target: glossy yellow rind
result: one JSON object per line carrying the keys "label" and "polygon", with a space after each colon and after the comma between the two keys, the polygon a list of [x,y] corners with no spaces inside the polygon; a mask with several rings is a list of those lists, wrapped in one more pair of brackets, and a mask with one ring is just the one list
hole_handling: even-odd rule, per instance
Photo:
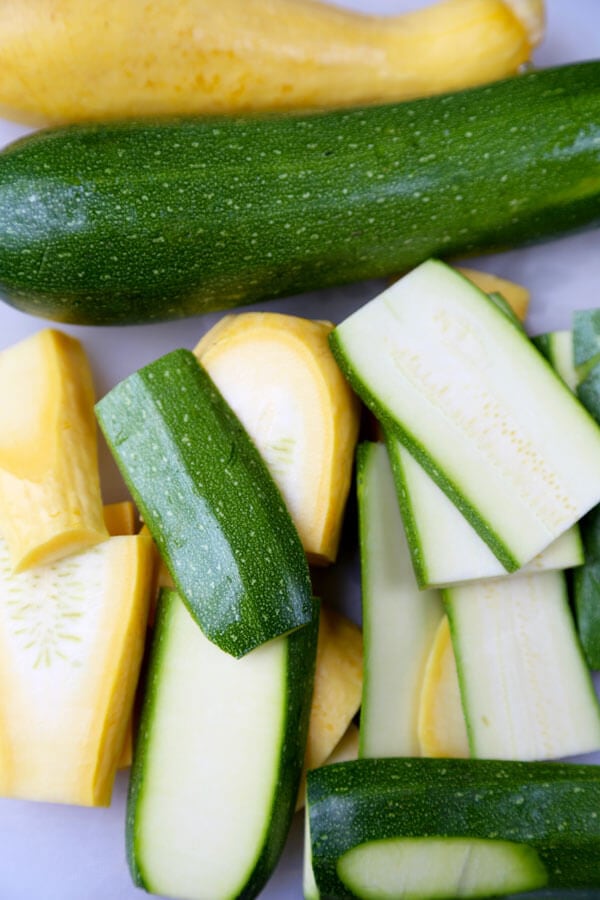
{"label": "glossy yellow rind", "polygon": [[341,613],[323,603],[321,609],[314,687],[305,758],[306,770],[316,768],[324,763],[341,739],[360,706],[362,691],[363,656],[362,651],[362,634],[358,626]]}
{"label": "glossy yellow rind", "polygon": [[470,754],[466,726],[462,707],[459,684],[449,625],[447,616],[444,615],[437,630],[427,662],[422,687],[418,723],[418,734],[422,755],[428,757],[455,758],[468,758]]}
{"label": "glossy yellow rind", "polygon": [[128,535],[135,534],[137,530],[136,513],[135,506],[132,501],[122,501],[104,505],[103,511],[105,524],[108,532],[111,536]]}
{"label": "glossy yellow rind", "polygon": [[456,266],[457,270],[483,291],[488,294],[493,293],[501,294],[521,321],[525,320],[528,310],[530,299],[530,293],[526,288],[518,284],[490,273],[465,267]]}
{"label": "glossy yellow rind", "polygon": [[0,553],[0,683],[2,698],[0,717],[0,796],[91,806],[108,806],[118,762],[123,750],[143,653],[148,608],[151,544],[144,536],[115,536],[85,552],[34,571],[12,575],[6,551]]}
{"label": "glossy yellow rind", "polygon": [[104,521],[99,479],[93,381],[85,352],[77,340],[52,329],[45,329],[0,353],[0,389],[3,399],[0,409],[0,530],[8,544],[15,572],[41,565],[87,548],[109,537]]}
{"label": "glossy yellow rind", "polygon": [[538,0],[447,0],[394,17],[364,15],[313,0],[219,0],[126,0],[4,0],[0,5],[0,106],[3,116],[35,122],[63,122],[156,114],[225,113],[248,110],[333,107],[400,100],[463,88],[513,74],[528,60],[543,31],[543,7]]}
{"label": "glossy yellow rind", "polygon": [[310,563],[320,565],[333,562],[337,554],[344,511],[351,481],[354,450],[358,435],[360,406],[340,371],[329,348],[328,336],[334,325],[330,323],[274,313],[243,313],[226,316],[201,339],[194,351],[258,448],[283,496]]}

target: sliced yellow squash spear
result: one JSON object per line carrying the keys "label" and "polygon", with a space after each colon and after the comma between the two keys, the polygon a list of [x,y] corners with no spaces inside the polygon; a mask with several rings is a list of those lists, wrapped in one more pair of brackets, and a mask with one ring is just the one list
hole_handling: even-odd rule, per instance
{"label": "sliced yellow squash spear", "polygon": [[445,614],[439,624],[426,665],[422,686],[418,722],[418,734],[422,755],[429,757],[468,758],[470,754],[467,732],[462,706],[459,684],[448,619]]}
{"label": "sliced yellow squash spear", "polygon": [[98,469],[96,424],[94,414],[94,391],[90,369],[85,353],[78,341],[53,329],[46,329],[0,352],[0,532],[6,539],[15,572],[44,564],[91,546],[109,537],[104,520]]}
{"label": "sliced yellow squash spear", "polygon": [[359,427],[359,404],[336,364],[327,342],[333,324],[274,313],[243,313],[224,317],[203,337],[194,351],[258,448],[283,496],[310,562],[314,564],[324,564],[334,561],[337,553],[344,509],[350,485],[354,450]]}
{"label": "sliced yellow squash spear", "polygon": [[247,110],[327,107],[399,100],[463,88],[513,74],[528,60],[544,29],[544,0],[443,0],[423,9],[387,17],[360,14],[313,0],[162,0],[101,0],[92,4],[76,0],[7,0],[0,4],[0,106],[5,116],[37,121],[60,122],[165,113],[228,113]]}
{"label": "sliced yellow squash spear", "polygon": [[96,547],[45,566],[13,575],[5,542],[0,542],[0,796],[82,805],[108,805],[116,770],[124,747],[145,640],[152,547],[147,537],[137,535],[112,537]]}

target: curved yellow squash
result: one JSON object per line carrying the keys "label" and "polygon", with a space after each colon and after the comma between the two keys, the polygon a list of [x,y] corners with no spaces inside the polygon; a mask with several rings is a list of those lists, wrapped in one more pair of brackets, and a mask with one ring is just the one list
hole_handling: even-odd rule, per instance
{"label": "curved yellow squash", "polygon": [[513,74],[529,57],[543,30],[543,0],[443,0],[423,9],[393,17],[367,16],[309,0],[129,0],[0,0],[0,110],[5,116],[35,122],[61,122],[151,114],[224,113],[246,110],[328,107],[399,100],[463,88]]}
{"label": "curved yellow squash", "polygon": [[444,614],[437,630],[426,666],[421,693],[418,726],[418,732],[422,755],[428,757],[468,758],[470,753],[466,726],[462,707],[459,684],[448,619]]}

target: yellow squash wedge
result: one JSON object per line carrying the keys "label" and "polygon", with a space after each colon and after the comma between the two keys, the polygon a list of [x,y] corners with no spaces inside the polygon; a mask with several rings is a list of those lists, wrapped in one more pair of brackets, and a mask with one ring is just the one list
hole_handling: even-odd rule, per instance
{"label": "yellow squash wedge", "polygon": [[[111,536],[132,535],[136,533],[136,514],[135,505],[130,501],[121,501],[104,505],[104,518],[107,529]],[[129,722],[126,731],[123,747],[118,761],[117,768],[122,769],[131,766],[133,755],[133,745],[134,725],[132,716]],[[151,540],[148,533],[147,540]]]}
{"label": "yellow squash wedge", "polygon": [[145,641],[151,559],[151,542],[139,535],[113,537],[84,552],[21,574],[13,574],[5,542],[0,542],[0,782],[0,796],[92,806],[109,805],[113,782],[128,727]]}
{"label": "yellow squash wedge", "polygon": [[0,391],[3,399],[0,405],[0,530],[8,544],[13,567],[17,571],[44,564],[92,546],[108,537],[103,514],[97,458],[96,424],[94,414],[94,391],[90,369],[85,353],[78,341],[55,330],[47,328],[0,353]]}
{"label": "yellow squash wedge", "polygon": [[201,340],[194,351],[258,448],[283,496],[310,562],[314,564],[328,564],[336,559],[344,509],[350,485],[354,450],[359,428],[359,404],[342,375],[329,349],[328,336],[333,327],[330,323],[274,313],[243,313],[224,317]]}
{"label": "yellow squash wedge", "polygon": [[500,293],[511,307],[517,317],[523,322],[526,317],[530,300],[530,293],[525,287],[491,273],[470,268],[457,266],[457,270],[483,291],[489,294]]}
{"label": "yellow squash wedge", "polygon": [[443,0],[423,9],[392,17],[364,15],[313,0],[171,0],[97,0],[92,4],[78,0],[5,0],[0,5],[0,106],[4,116],[34,121],[61,122],[154,114],[225,113],[249,110],[329,107],[407,99],[484,83],[515,73],[529,58],[544,29],[544,0]]}
{"label": "yellow squash wedge", "polygon": [[136,513],[135,506],[132,501],[122,501],[104,505],[103,511],[105,524],[108,532],[111,536],[128,535],[136,534]]}
{"label": "yellow squash wedge", "polygon": [[[346,732],[360,706],[362,694],[362,632],[348,617],[322,602],[321,607],[315,676],[303,775],[303,780],[307,771],[323,764],[332,753]],[[300,797],[304,793],[301,787]]]}
{"label": "yellow squash wedge", "polygon": [[457,758],[468,758],[470,754],[467,732],[462,705],[455,659],[452,645],[448,617],[444,615],[438,627],[427,662],[422,687],[418,723],[418,734],[422,755],[428,757]]}

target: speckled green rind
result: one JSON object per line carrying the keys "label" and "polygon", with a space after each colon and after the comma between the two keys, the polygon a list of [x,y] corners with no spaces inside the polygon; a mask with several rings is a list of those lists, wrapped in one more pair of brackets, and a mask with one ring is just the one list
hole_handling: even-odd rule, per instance
{"label": "speckled green rind", "polygon": [[523,843],[535,849],[548,872],[548,888],[600,888],[600,767],[557,763],[528,763],[478,760],[392,759],[361,760],[323,767],[308,773],[307,792],[315,876],[322,896],[344,898],[353,897],[337,877],[336,864],[341,854],[363,842],[394,837],[455,836],[497,839]]}
{"label": "speckled green rind", "polygon": [[600,309],[591,309],[589,310],[576,310],[573,315],[573,350],[574,364],[578,371],[580,380],[583,380],[600,361]]}
{"label": "speckled green rind", "polygon": [[87,324],[118,324],[180,317],[406,270],[432,256],[445,257],[542,240],[567,231],[596,225],[600,220],[600,61],[532,72],[488,86],[402,104],[301,115],[275,115],[252,118],[189,119],[79,125],[39,133],[15,143],[0,156],[0,291],[9,302],[28,312],[60,321]]}
{"label": "speckled green rind", "polygon": [[312,621],[310,576],[301,543],[283,500],[255,446],[194,355],[186,350],[176,350],[143,368],[120,383],[96,405],[98,419],[116,461],[184,601],[208,638],[228,653],[240,657],[262,643]]}
{"label": "speckled green rind", "polygon": [[[294,813],[304,757],[310,715],[316,658],[320,605],[318,600],[311,599],[312,618],[309,623],[286,637],[287,647],[287,671],[281,694],[286,709],[283,729],[279,737],[280,745],[278,772],[268,830],[259,856],[253,869],[237,896],[242,900],[250,900],[258,895],[271,875],[279,859],[286,840]],[[152,753],[152,730],[162,666],[169,665],[170,654],[178,650],[170,645],[170,619],[180,598],[176,591],[163,589],[160,594],[153,631],[152,644],[144,681],[144,697],[129,786],[126,823],[126,839],[127,857],[131,875],[136,886],[153,891],[144,872],[144,860],[138,842],[138,819],[142,806],[145,783],[144,772],[148,754]],[[204,885],[198,885],[199,896],[206,896]],[[236,847],[231,847],[232,860]],[[239,813],[244,814],[242,801]]]}
{"label": "speckled green rind", "polygon": [[416,579],[420,588],[428,587],[429,577],[425,556],[422,546],[421,536],[407,484],[401,456],[397,449],[398,443],[391,434],[385,433],[385,441],[392,471],[398,502],[400,508],[402,520],[405,530],[412,563]]}

